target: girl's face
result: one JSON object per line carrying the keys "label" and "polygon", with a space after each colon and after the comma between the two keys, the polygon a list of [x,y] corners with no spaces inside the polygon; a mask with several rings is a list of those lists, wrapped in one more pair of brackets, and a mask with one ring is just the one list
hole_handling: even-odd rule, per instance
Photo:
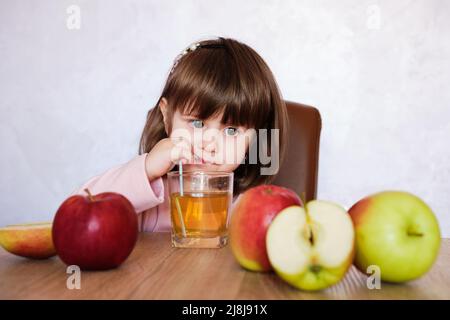
{"label": "girl's face", "polygon": [[221,123],[222,113],[205,120],[198,119],[193,116],[176,111],[172,119],[172,130],[169,136],[179,143],[190,143],[195,158],[183,166],[185,171],[194,171],[198,170],[205,171],[219,171],[232,172],[239,166],[244,159],[249,146],[253,138],[254,131],[246,127]]}

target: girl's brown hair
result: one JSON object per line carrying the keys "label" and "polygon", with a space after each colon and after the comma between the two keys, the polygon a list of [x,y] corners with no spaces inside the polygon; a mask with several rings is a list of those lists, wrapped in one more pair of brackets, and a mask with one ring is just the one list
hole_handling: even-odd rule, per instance
{"label": "girl's brown hair", "polygon": [[[167,114],[170,120],[177,110],[185,114],[191,114],[203,120],[222,113],[222,123],[257,129],[267,129],[267,154],[271,157],[271,129],[279,129],[279,164],[281,165],[284,156],[287,136],[288,122],[286,107],[272,72],[258,53],[248,46],[234,39],[221,38],[201,41],[195,50],[189,51],[177,59],[168,77],[160,97],[155,107],[149,110],[145,126],[140,139],[139,154],[148,153],[157,142],[168,136],[165,130],[162,113],[159,107],[159,103],[164,96],[168,102]],[[261,175],[261,167],[269,167],[270,163],[263,166],[259,161],[255,164],[244,162],[234,172],[235,181],[234,194],[236,195],[254,186],[272,181],[275,175]],[[169,120],[168,129],[169,134],[173,130]],[[259,138],[257,133],[257,144]]]}

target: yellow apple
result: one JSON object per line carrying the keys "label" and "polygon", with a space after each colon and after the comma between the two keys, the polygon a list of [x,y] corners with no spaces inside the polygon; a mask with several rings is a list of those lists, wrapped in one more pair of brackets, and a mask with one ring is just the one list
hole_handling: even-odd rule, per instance
{"label": "yellow apple", "polygon": [[4,249],[13,254],[27,258],[40,259],[48,258],[56,254],[52,239],[52,223],[39,223],[35,224],[12,225],[0,228],[0,244]]}

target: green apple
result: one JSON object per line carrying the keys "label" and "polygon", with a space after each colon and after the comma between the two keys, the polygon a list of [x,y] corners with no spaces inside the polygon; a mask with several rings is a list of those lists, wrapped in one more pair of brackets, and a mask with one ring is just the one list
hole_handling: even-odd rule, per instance
{"label": "green apple", "polygon": [[364,198],[352,206],[349,211],[354,223],[356,234],[356,253],[354,265],[365,274],[368,266],[373,265],[380,267],[381,280],[398,283],[413,280],[426,273],[432,266],[438,254],[440,245],[440,232],[438,222],[432,211],[421,199],[410,193],[399,191],[385,191]]}
{"label": "green apple", "polygon": [[321,290],[337,283],[342,279],[352,263],[354,252],[354,230],[351,218],[345,209],[338,205],[330,202],[314,200],[307,203],[305,207],[291,206],[281,211],[274,219],[268,229],[266,237],[266,244],[268,256],[272,267],[281,278],[298,289],[307,290]]}

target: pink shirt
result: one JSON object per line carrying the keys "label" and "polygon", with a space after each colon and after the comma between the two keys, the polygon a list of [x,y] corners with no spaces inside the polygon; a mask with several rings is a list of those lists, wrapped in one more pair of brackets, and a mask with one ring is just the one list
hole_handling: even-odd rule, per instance
{"label": "pink shirt", "polygon": [[139,231],[156,232],[170,232],[171,228],[171,224],[169,210],[167,181],[166,177],[156,179],[150,182],[147,176],[145,168],[145,159],[147,154],[145,153],[134,158],[124,164],[116,166],[99,175],[93,177],[72,193],[71,195],[79,194],[86,195],[84,189],[88,188],[92,194],[96,194],[106,192],[116,192],[121,194],[129,199],[138,215],[139,227]]}

